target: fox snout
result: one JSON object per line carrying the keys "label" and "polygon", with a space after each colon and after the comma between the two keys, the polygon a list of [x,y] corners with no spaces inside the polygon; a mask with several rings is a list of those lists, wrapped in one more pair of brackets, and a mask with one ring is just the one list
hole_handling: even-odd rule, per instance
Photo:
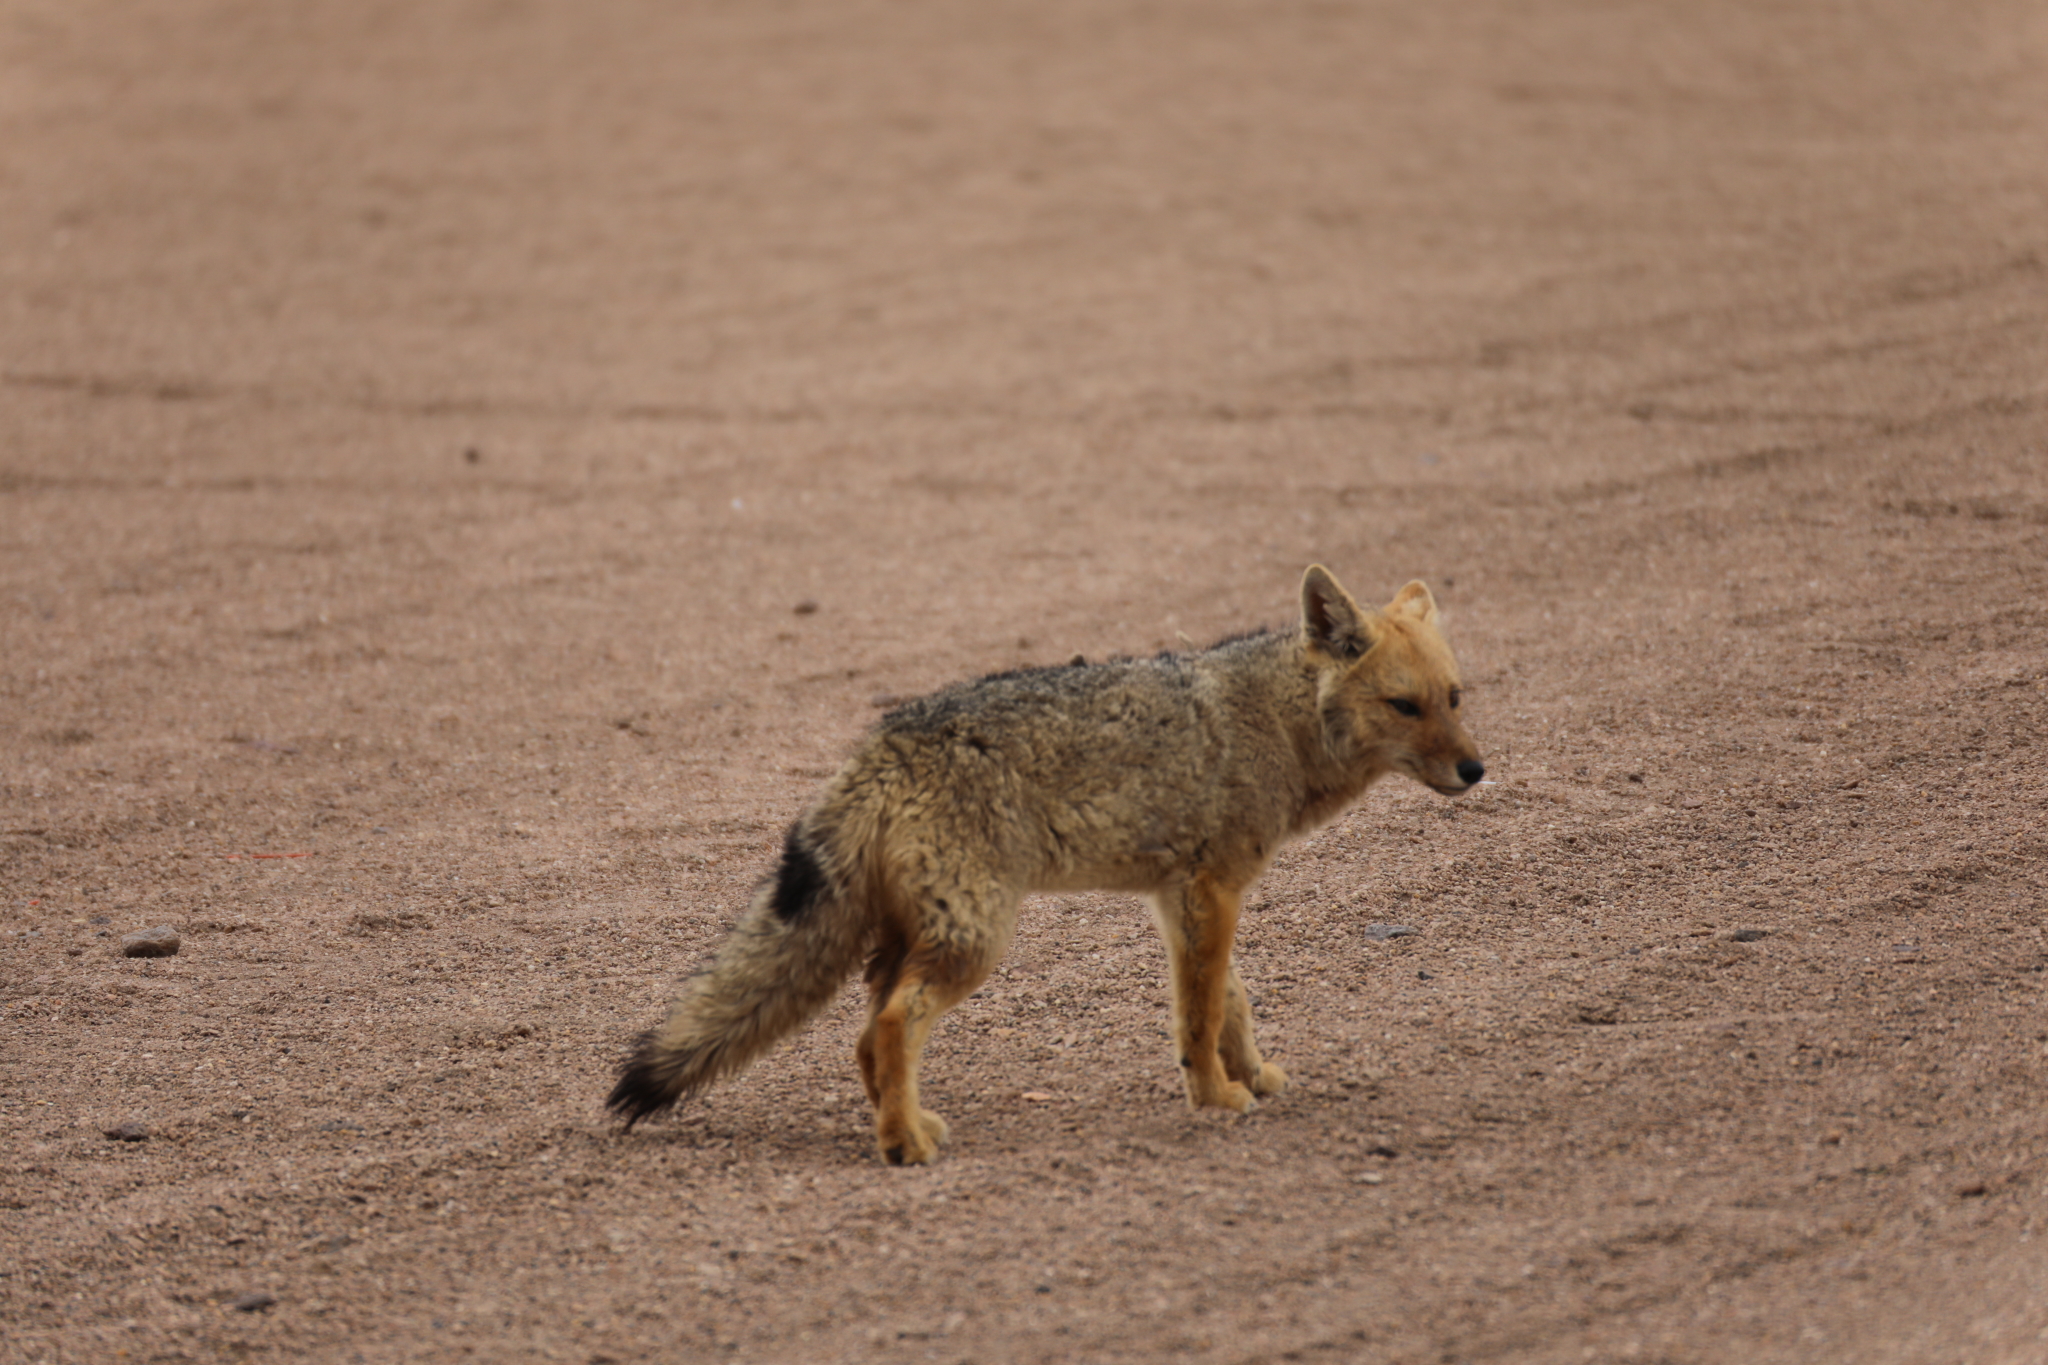
{"label": "fox snout", "polygon": [[1475,756],[1458,759],[1454,765],[1449,764],[1439,767],[1435,764],[1425,764],[1423,773],[1418,774],[1424,783],[1441,794],[1455,797],[1463,794],[1483,778],[1486,770],[1483,762]]}
{"label": "fox snout", "polygon": [[1419,736],[1413,751],[1414,759],[1409,771],[1426,785],[1443,795],[1455,797],[1466,793],[1485,777],[1486,767],[1478,755],[1476,746],[1454,715],[1445,713],[1429,728],[1435,732]]}

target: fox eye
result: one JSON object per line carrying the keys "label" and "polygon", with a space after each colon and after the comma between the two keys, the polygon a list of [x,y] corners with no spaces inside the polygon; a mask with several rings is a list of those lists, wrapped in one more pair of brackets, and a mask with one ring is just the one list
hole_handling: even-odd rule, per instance
{"label": "fox eye", "polygon": [[1402,716],[1412,718],[1420,717],[1421,708],[1411,700],[1403,698],[1388,698],[1385,703]]}
{"label": "fox eye", "polygon": [[1452,688],[1448,695],[1448,704],[1452,709],[1456,709],[1460,704],[1462,697],[1462,689]]}

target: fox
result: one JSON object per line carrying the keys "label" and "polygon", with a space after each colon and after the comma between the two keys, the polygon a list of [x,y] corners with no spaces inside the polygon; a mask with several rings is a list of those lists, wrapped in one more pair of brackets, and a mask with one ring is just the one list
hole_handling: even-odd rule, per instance
{"label": "fox", "polygon": [[1400,774],[1450,798],[1469,792],[1486,769],[1459,716],[1463,687],[1429,587],[1412,580],[1382,609],[1364,609],[1319,563],[1302,574],[1298,629],[1247,632],[1198,652],[1014,670],[948,687],[883,714],[784,837],[779,860],[706,966],[684,981],[664,1020],[634,1042],[606,1102],[627,1129],[743,1069],[818,1015],[860,969],[869,1006],[855,1053],[881,1159],[894,1166],[930,1163],[950,1134],[946,1121],[920,1104],[919,1061],[936,1021],[980,987],[1014,939],[1021,899],[1035,893],[1099,890],[1148,896],[1168,954],[1174,1050],[1189,1106],[1246,1113],[1289,1085],[1285,1071],[1262,1056],[1232,945],[1246,896],[1280,848],[1336,817],[1384,775]]}

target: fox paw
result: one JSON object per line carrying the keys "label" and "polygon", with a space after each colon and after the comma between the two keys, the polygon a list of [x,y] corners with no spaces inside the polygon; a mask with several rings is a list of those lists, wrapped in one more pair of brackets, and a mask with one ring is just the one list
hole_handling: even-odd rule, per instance
{"label": "fox paw", "polygon": [[1257,1075],[1250,1080],[1249,1087],[1255,1095],[1262,1096],[1277,1095],[1285,1091],[1289,1083],[1289,1078],[1283,1069],[1273,1063],[1263,1063],[1259,1069]]}
{"label": "fox paw", "polygon": [[1191,1083],[1189,1089],[1189,1103],[1194,1108],[1212,1107],[1228,1109],[1243,1114],[1251,1112],[1256,1106],[1256,1099],[1251,1088],[1237,1081],[1226,1081],[1218,1085],[1198,1089]]}
{"label": "fox paw", "polygon": [[878,1124],[877,1133],[878,1146],[885,1161],[891,1165],[926,1165],[936,1157],[938,1148],[949,1136],[948,1126],[940,1116],[928,1110],[920,1110],[915,1122],[900,1129],[894,1124]]}

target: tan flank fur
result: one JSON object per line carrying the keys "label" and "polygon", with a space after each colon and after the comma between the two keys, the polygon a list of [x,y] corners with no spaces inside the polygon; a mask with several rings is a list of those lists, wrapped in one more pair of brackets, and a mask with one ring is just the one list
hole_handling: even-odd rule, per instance
{"label": "tan flank fur", "polygon": [[816,1015],[863,963],[871,1010],[856,1050],[882,1156],[893,1164],[930,1162],[948,1129],[918,1098],[918,1060],[934,1022],[981,985],[1011,943],[1021,898],[1035,892],[1098,889],[1147,893],[1170,955],[1176,1052],[1190,1104],[1244,1112],[1288,1081],[1257,1049],[1246,994],[1231,958],[1243,898],[1280,846],[1332,819],[1379,777],[1398,772],[1451,797],[1467,791],[1485,771],[1459,718],[1460,678],[1428,588],[1411,581],[1381,610],[1362,609],[1322,566],[1311,566],[1302,578],[1300,630],[1243,636],[1190,655],[1022,670],[948,688],[887,713],[788,833],[781,860],[710,963],[686,982],[664,1022],[640,1038],[607,1102],[630,1125],[743,1068]]}

